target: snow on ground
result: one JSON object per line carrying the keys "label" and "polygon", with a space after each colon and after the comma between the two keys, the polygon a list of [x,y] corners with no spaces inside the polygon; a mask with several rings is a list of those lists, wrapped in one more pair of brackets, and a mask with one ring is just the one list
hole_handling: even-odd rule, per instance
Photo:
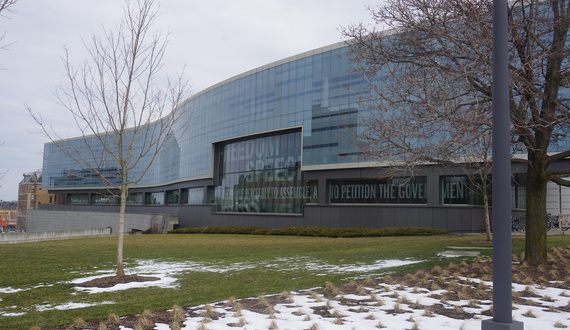
{"label": "snow on ground", "polygon": [[[328,299],[322,294],[315,293],[316,289],[299,292],[291,292],[287,302],[278,303],[271,307],[273,311],[254,311],[236,308],[228,301],[212,304],[213,309],[217,314],[213,319],[205,314],[209,308],[203,305],[191,309],[192,316],[187,318],[181,329],[232,329],[239,325],[244,329],[374,329],[382,328],[391,329],[481,329],[481,321],[492,317],[483,315],[492,305],[492,300],[481,300],[475,304],[467,300],[452,301],[444,302],[433,297],[443,294],[446,290],[432,291],[404,287],[399,284],[392,285],[384,284],[377,287],[364,287],[366,294],[340,294]],[[514,304],[513,319],[524,322],[525,329],[543,329],[565,328],[570,326],[569,314],[554,310],[562,306],[568,306],[570,299],[570,293],[562,289],[531,287],[538,296],[550,298],[550,303],[535,297],[539,306]],[[445,316],[434,312],[442,307],[455,317]],[[168,324],[157,324],[155,329],[162,330],[171,329]],[[524,291],[528,287],[514,284],[513,291]],[[492,283],[471,279],[475,283],[482,282],[490,287]],[[468,315],[465,320],[462,315]]]}
{"label": "snow on ground", "polygon": [[[180,274],[192,272],[209,272],[224,273],[232,271],[237,271],[254,268],[275,270],[276,269],[288,269],[293,268],[318,271],[320,275],[357,272],[362,272],[367,273],[420,262],[417,260],[379,260],[372,264],[357,263],[355,264],[348,264],[341,266],[331,265],[320,260],[307,257],[293,257],[289,258],[279,258],[275,260],[265,260],[258,262],[241,262],[224,265],[192,261],[182,262],[173,262],[150,260],[135,260],[135,265],[124,270],[128,274],[136,274],[142,276],[148,276],[159,277],[161,280],[146,282],[134,282],[121,284],[108,288],[100,288],[76,287],[76,290],[92,293],[107,292],[123,290],[140,287],[145,287],[176,288],[177,282],[176,276]],[[97,271],[95,275],[85,277],[86,273],[81,277],[71,281],[72,285],[87,282],[102,277],[112,275],[114,271],[106,271]]]}
{"label": "snow on ground", "polygon": [[[180,325],[182,329],[340,329],[461,329],[465,330],[480,329],[482,320],[491,318],[491,282],[472,277],[448,273],[428,280],[429,286],[404,285],[402,280],[392,284],[388,281],[368,281],[321,288],[232,301],[226,301],[186,308],[184,320]],[[195,262],[167,262],[148,260],[137,260],[132,267],[126,269],[127,273],[161,278],[157,281],[122,284],[107,289],[75,288],[95,294],[99,292],[123,290],[145,286],[176,288],[176,275],[188,272],[225,272],[253,268],[265,268],[294,266],[314,270],[322,274],[355,271],[387,273],[389,268],[417,262],[413,260],[379,260],[372,264],[355,264],[339,267],[306,257],[294,258],[282,258],[271,261],[234,263],[229,265]],[[513,284],[513,297],[520,297],[513,305],[513,318],[524,323],[525,329],[550,329],[570,327],[570,291],[565,280],[546,284]],[[86,308],[94,305],[78,302],[71,302],[60,305],[51,305],[47,301],[45,305],[35,307],[40,310]],[[112,271],[95,270],[70,282],[76,284],[112,274]],[[456,284],[454,295],[459,299],[447,299],[452,290],[440,288],[433,284],[443,282]],[[486,292],[478,298],[462,297],[460,293],[482,289]],[[154,329],[161,330],[172,329],[170,324],[156,323]],[[17,292],[30,289],[0,288],[1,293]],[[0,317],[18,316],[23,314],[0,311]],[[121,326],[125,330],[133,328]],[[114,304],[109,301],[103,304]]]}

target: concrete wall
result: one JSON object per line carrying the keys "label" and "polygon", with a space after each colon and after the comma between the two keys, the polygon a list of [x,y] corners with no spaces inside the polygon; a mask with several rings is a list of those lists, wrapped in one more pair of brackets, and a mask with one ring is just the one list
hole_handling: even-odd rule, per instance
{"label": "concrete wall", "polygon": [[[71,211],[53,210],[29,210],[27,220],[26,232],[33,232],[63,230],[83,229],[94,228],[111,228],[112,233],[118,233],[119,214],[115,212]],[[125,232],[140,231],[150,231],[154,233],[162,233],[172,229],[174,225],[178,223],[178,219],[176,216],[161,214],[141,214],[127,213],[125,216]]]}
{"label": "concrete wall", "polygon": [[395,227],[425,227],[450,230],[456,232],[485,232],[484,213],[483,207],[466,206],[462,207],[392,206],[367,206],[341,205],[337,206],[329,205],[324,206],[308,204],[304,206],[304,211],[302,215],[251,214],[239,213],[214,213],[211,206],[187,206],[179,208],[180,227],[250,226],[273,229],[288,227],[338,227],[342,228],[351,227],[380,228]]}
{"label": "concrete wall", "polygon": [[65,239],[83,237],[87,237],[109,235],[112,229],[108,227],[106,228],[83,229],[73,230],[47,231],[39,232],[8,233],[4,234],[0,234],[0,244],[5,243],[17,243],[35,241],[50,240]]}
{"label": "concrete wall", "polygon": [[565,214],[570,214],[570,187],[560,186],[553,182],[549,182],[547,186],[547,212],[556,215],[560,213]]}

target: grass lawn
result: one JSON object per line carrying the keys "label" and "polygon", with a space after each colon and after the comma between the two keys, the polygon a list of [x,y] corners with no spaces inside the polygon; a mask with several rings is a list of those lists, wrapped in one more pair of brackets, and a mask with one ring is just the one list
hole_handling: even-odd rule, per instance
{"label": "grass lawn", "polygon": [[[232,235],[154,235],[126,236],[125,241],[125,268],[137,266],[142,261],[189,264],[197,268],[176,273],[176,288],[139,288],[113,292],[91,293],[76,291],[70,281],[113,269],[116,256],[116,237],[107,237],[1,245],[2,255],[0,262],[0,329],[28,329],[32,326],[51,327],[72,323],[79,317],[84,320],[105,319],[112,313],[122,316],[142,313],[145,309],[155,311],[170,309],[175,305],[186,306],[215,302],[233,297],[240,298],[322,286],[327,282],[340,283],[354,278],[377,277],[387,273],[401,273],[450,263],[450,259],[436,256],[450,246],[490,247],[489,243],[480,243],[485,236],[458,236],[342,238]],[[360,266],[372,265],[379,260],[420,260],[414,264],[386,269]],[[570,236],[548,236],[549,247],[570,245]],[[524,249],[524,236],[513,236],[513,253],[520,254]],[[91,307],[63,310],[55,309],[69,303],[96,304]],[[488,249],[481,249],[481,258],[491,257],[492,251]],[[473,257],[453,258],[452,262],[473,261]]]}

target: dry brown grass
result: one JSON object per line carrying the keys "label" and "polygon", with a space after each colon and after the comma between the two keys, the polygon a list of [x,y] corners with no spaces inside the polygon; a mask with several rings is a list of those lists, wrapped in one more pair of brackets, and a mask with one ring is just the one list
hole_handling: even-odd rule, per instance
{"label": "dry brown grass", "polygon": [[204,318],[213,320],[218,318],[219,316],[219,315],[210,304],[205,304],[204,307],[204,311],[199,315]]}
{"label": "dry brown grass", "polygon": [[327,296],[335,297],[336,296],[340,294],[340,292],[338,288],[333,284],[330,282],[326,282],[325,288],[324,291]]}
{"label": "dry brown grass", "polygon": [[117,325],[121,323],[120,317],[116,314],[113,313],[109,314],[108,321],[112,324]]}

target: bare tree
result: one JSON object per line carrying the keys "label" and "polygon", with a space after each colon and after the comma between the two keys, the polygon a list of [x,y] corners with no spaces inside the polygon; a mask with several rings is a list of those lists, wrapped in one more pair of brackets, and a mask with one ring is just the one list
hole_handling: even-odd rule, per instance
{"label": "bare tree", "polygon": [[[374,92],[363,100],[373,110],[364,122],[363,137],[371,133],[375,151],[381,150],[395,163],[415,166],[429,162],[454,165],[467,155],[478,155],[483,164],[489,155],[487,147],[480,149],[475,148],[479,137],[488,138],[491,126],[492,0],[388,0],[370,11],[375,23],[391,29],[383,31],[360,24],[345,28],[344,35],[353,38],[352,57],[359,73],[364,74]],[[570,58],[567,37],[570,20],[570,1],[515,0],[509,2],[510,112],[512,127],[512,150],[527,153],[526,202],[527,213],[526,260],[534,265],[546,262],[546,185],[548,180],[570,187],[570,181],[562,179],[570,170],[553,171],[548,168],[553,162],[570,157],[569,147],[558,143],[567,138],[570,127],[568,101],[570,77]],[[547,154],[552,149],[556,149],[557,153]]]}
{"label": "bare tree", "polygon": [[[66,48],[63,62],[66,70],[67,86],[58,88],[57,94],[60,104],[70,113],[82,134],[79,139],[63,140],[45,122],[43,118],[30,112],[43,131],[64,155],[70,158],[84,170],[80,172],[96,176],[113,196],[120,198],[120,203],[117,258],[117,277],[123,277],[123,241],[126,203],[130,187],[142,179],[151,165],[175,137],[175,125],[185,126],[180,123],[181,117],[189,115],[178,104],[187,97],[188,84],[179,76],[176,81],[160,84],[158,75],[162,66],[168,39],[152,29],[159,13],[153,0],[125,0],[123,20],[112,30],[105,29],[102,36],[93,35],[90,47],[85,43],[90,57],[81,65],[74,65]],[[75,172],[67,175],[80,175]]]}
{"label": "bare tree", "polygon": [[[12,12],[12,8],[18,0],[0,0],[0,17],[5,18],[7,18],[6,13],[7,12]],[[0,36],[0,50],[7,50],[7,47],[12,43],[6,44],[3,43],[6,33],[7,32],[3,32]],[[0,175],[0,181],[1,181],[6,173],[7,172],[1,172]],[[3,140],[0,144],[0,146],[4,144]]]}
{"label": "bare tree", "polygon": [[[0,0],[0,17],[4,18],[8,18],[9,17],[5,14],[12,11],[13,13],[13,6],[16,4],[17,0]],[[12,43],[4,43],[5,35],[6,37],[6,33],[5,31],[0,34],[0,50],[7,50],[8,48]]]}

